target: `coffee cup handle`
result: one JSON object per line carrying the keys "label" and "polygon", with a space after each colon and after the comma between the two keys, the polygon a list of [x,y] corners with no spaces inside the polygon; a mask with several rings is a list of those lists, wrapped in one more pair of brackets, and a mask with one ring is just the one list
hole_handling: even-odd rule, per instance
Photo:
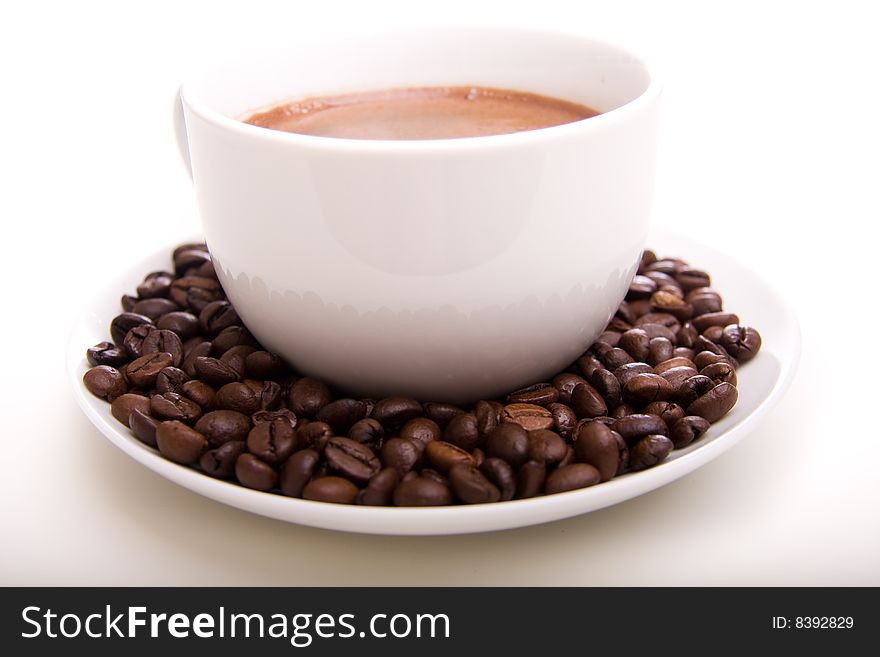
{"label": "coffee cup handle", "polygon": [[180,155],[190,177],[192,179],[192,169],[184,114],[180,88],[175,95],[173,105],[173,113],[172,117],[174,126],[175,135]]}

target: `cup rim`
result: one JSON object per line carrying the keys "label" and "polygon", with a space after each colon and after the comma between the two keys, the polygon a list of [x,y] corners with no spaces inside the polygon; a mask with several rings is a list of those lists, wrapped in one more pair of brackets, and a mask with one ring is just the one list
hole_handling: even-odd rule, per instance
{"label": "cup rim", "polygon": [[[188,111],[214,126],[252,139],[319,151],[377,152],[407,154],[415,152],[450,153],[476,149],[516,147],[549,140],[566,139],[577,133],[600,130],[605,126],[621,120],[651,104],[662,94],[663,83],[655,65],[638,50],[630,46],[578,32],[534,28],[469,25],[457,27],[451,26],[421,28],[427,33],[437,34],[462,31],[486,31],[513,36],[526,34],[579,40],[597,45],[630,58],[640,65],[648,77],[648,84],[642,93],[621,105],[588,118],[560,125],[496,135],[435,139],[414,139],[402,140],[364,139],[310,135],[271,129],[246,123],[213,109],[200,99],[196,91],[196,75],[184,80],[178,92],[183,105]],[[361,30],[354,33],[359,36],[391,37],[397,34],[410,33],[414,28],[400,28]],[[205,70],[215,70],[232,62],[228,61]]]}

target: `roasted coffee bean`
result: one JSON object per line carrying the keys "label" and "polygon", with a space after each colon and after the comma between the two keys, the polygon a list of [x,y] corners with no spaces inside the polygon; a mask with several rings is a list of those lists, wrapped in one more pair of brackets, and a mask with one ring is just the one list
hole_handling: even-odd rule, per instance
{"label": "roasted coffee bean", "polygon": [[578,418],[593,417],[604,415],[608,412],[607,406],[603,397],[593,386],[588,383],[582,383],[575,387],[572,393],[571,400],[571,407]]}
{"label": "roasted coffee bean", "polygon": [[[638,411],[633,407],[628,404],[621,404],[613,409],[610,415],[611,419],[618,419],[629,415],[636,414]],[[603,418],[594,418],[600,420]]]}
{"label": "roasted coffee bean", "polygon": [[94,395],[101,398],[105,398],[111,402],[117,397],[127,392],[128,388],[124,375],[116,368],[105,365],[100,365],[90,369],[84,374],[83,379],[84,384],[89,391]]}
{"label": "roasted coffee bean", "polygon": [[364,418],[366,414],[366,407],[363,401],[347,398],[335,400],[321,407],[315,416],[317,420],[325,422],[331,426],[337,435],[345,435],[356,422]]}
{"label": "roasted coffee bean", "polygon": [[735,369],[726,362],[720,362],[709,365],[701,370],[699,373],[712,379],[715,384],[726,382],[736,386],[737,384],[737,377]]}
{"label": "roasted coffee bean", "polygon": [[658,259],[653,263],[645,268],[647,272],[661,272],[667,275],[672,276],[679,270],[686,266],[683,261],[672,258]]}
{"label": "roasted coffee bean", "polygon": [[224,329],[241,324],[238,314],[229,302],[225,300],[210,301],[199,313],[199,323],[203,331],[210,336],[214,336]]}
{"label": "roasted coffee bean", "polygon": [[575,462],[576,460],[574,451],[572,447],[567,445],[565,454],[559,462],[556,467],[563,467],[571,464]]}
{"label": "roasted coffee bean", "polygon": [[677,391],[685,380],[698,374],[697,370],[692,367],[684,366],[680,366],[678,367],[673,367],[662,372],[660,376],[670,383],[674,391]]}
{"label": "roasted coffee bean", "polygon": [[680,384],[673,397],[673,401],[686,408],[694,401],[710,390],[714,386],[714,382],[706,376],[698,374],[687,379]]}
{"label": "roasted coffee bean", "polygon": [[237,460],[246,450],[246,444],[242,441],[231,441],[225,443],[218,447],[207,451],[200,457],[199,464],[204,472],[214,477],[227,479],[232,477],[234,473]]}
{"label": "roasted coffee bean", "polygon": [[180,385],[180,393],[196,403],[205,411],[213,409],[213,402],[215,395],[215,391],[212,387],[200,380],[189,380]]}
{"label": "roasted coffee bean", "polygon": [[676,334],[676,340],[674,344],[678,347],[692,348],[699,333],[693,325],[689,321],[688,323],[683,324]]}
{"label": "roasted coffee bean", "polygon": [[[621,302],[615,314],[614,318],[623,322],[629,327],[623,330],[629,330],[631,325],[639,315],[638,311],[634,308],[633,304],[637,304],[642,303],[638,300],[632,299]],[[609,328],[611,326],[609,322]]]}
{"label": "roasted coffee bean", "polygon": [[559,400],[560,396],[559,390],[549,383],[540,383],[520,389],[509,394],[506,400],[508,404],[517,403],[529,403],[547,407],[546,406]]}
{"label": "roasted coffee bean", "polygon": [[148,298],[137,301],[132,307],[131,312],[137,314],[149,317],[154,323],[166,314],[173,312],[178,311],[179,307],[173,301],[163,298]]}
{"label": "roasted coffee bean", "polygon": [[294,413],[288,409],[278,409],[276,410],[260,410],[251,415],[251,420],[254,425],[265,422],[270,422],[278,420],[282,420],[288,423],[291,428],[297,428],[297,419]]}
{"label": "roasted coffee bean", "polygon": [[724,330],[722,326],[710,326],[702,333],[703,337],[708,340],[716,344],[719,344]]}
{"label": "roasted coffee bean", "polygon": [[313,448],[317,453],[322,453],[328,441],[333,435],[332,427],[325,423],[316,421],[312,421],[305,424],[301,424],[297,429],[298,445]]}
{"label": "roasted coffee bean", "polygon": [[629,463],[629,469],[634,472],[646,469],[654,466],[667,458],[673,447],[672,441],[664,435],[651,434],[644,437],[634,444],[630,450]]}
{"label": "roasted coffee bean", "polygon": [[659,416],[644,414],[633,414],[616,420],[610,427],[622,436],[628,443],[632,443],[634,440],[650,434],[660,434],[665,435],[669,432],[665,423]]}
{"label": "roasted coffee bean", "polygon": [[443,434],[443,439],[447,442],[468,451],[472,450],[483,442],[478,429],[477,420],[476,416],[471,413],[466,413],[457,416],[449,422]]}
{"label": "roasted coffee bean", "polygon": [[619,346],[625,350],[634,360],[644,362],[647,358],[650,339],[645,331],[639,328],[635,328],[627,331],[621,335]]}
{"label": "roasted coffee bean", "polygon": [[608,408],[613,408],[620,404],[621,398],[621,386],[619,380],[609,371],[605,369],[595,369],[590,379],[590,383],[602,396]]}
{"label": "roasted coffee bean", "polygon": [[176,248],[172,255],[173,262],[175,266],[175,270],[180,273],[192,267],[197,266],[210,259],[206,244],[186,244]]}
{"label": "roasted coffee bean", "polygon": [[243,382],[250,387],[258,397],[260,406],[260,410],[272,411],[278,408],[281,402],[282,393],[280,385],[274,381],[256,381],[252,379],[247,379]]}
{"label": "roasted coffee bean", "polygon": [[686,267],[679,270],[675,275],[675,279],[686,292],[697,288],[707,287],[711,284],[711,280],[709,274],[701,270],[689,267]]}
{"label": "roasted coffee bean", "polygon": [[[679,299],[683,300],[684,296],[684,293],[680,287],[677,285],[664,285],[658,287],[658,292],[672,295]],[[654,311],[668,312],[676,317],[676,313],[659,308],[652,302],[652,306],[651,310]]]}
{"label": "roasted coffee bean", "polygon": [[149,446],[156,447],[156,430],[159,423],[147,414],[135,408],[129,415],[128,424],[132,432],[140,441]]}
{"label": "roasted coffee bean", "polygon": [[549,410],[543,407],[532,404],[518,403],[516,404],[509,404],[504,407],[502,417],[502,425],[506,423],[514,423],[518,424],[526,430],[547,429],[553,427],[553,417]]}
{"label": "roasted coffee bean", "polygon": [[686,447],[693,442],[701,437],[710,427],[710,423],[702,417],[698,416],[683,416],[671,425],[669,436],[673,443],[675,449],[680,449]]}
{"label": "roasted coffee bean", "polygon": [[[553,378],[552,384],[558,392],[558,401],[569,406],[571,399],[571,394],[576,386],[583,383],[587,383],[587,380],[576,374],[566,372],[560,374]],[[599,369],[604,369],[601,365]]]}
{"label": "roasted coffee bean", "polygon": [[163,352],[171,354],[173,367],[177,367],[182,363],[183,357],[183,348],[181,340],[176,334],[171,331],[154,328],[150,328],[140,344],[140,355],[144,355]]}
{"label": "roasted coffee bean", "polygon": [[660,362],[654,366],[654,373],[659,375],[668,370],[679,367],[687,367],[695,369],[695,365],[691,360],[680,357],[672,357]]}
{"label": "roasted coffee bean", "polygon": [[492,503],[500,500],[501,494],[499,488],[486,478],[476,466],[464,464],[457,464],[450,468],[448,478],[452,489],[456,497],[464,504],[473,504]]}
{"label": "roasted coffee bean", "polygon": [[269,464],[250,453],[245,452],[239,455],[235,462],[235,475],[237,480],[243,485],[249,488],[262,491],[266,491],[270,490],[276,486],[278,481],[278,474]]}
{"label": "roasted coffee bean", "polygon": [[667,328],[673,336],[671,339],[666,336],[662,336],[674,341],[674,336],[681,327],[681,322],[673,315],[667,312],[649,312],[642,316],[636,321],[635,326],[647,331],[648,330],[643,328],[647,325],[658,324]]}
{"label": "roasted coffee bean", "polygon": [[286,419],[276,419],[271,421],[258,423],[249,431],[247,439],[247,447],[248,451],[271,465],[279,464],[285,461],[297,448],[297,435],[295,430]]}
{"label": "roasted coffee bean", "polygon": [[578,461],[594,466],[598,472],[600,481],[608,481],[617,474],[619,466],[619,446],[613,431],[607,426],[600,422],[592,421],[580,425],[574,445],[575,455]]}
{"label": "roasted coffee bean", "polygon": [[698,353],[702,351],[708,351],[714,354],[730,358],[730,357],[724,348],[701,335],[699,336],[695,342],[695,349]]}
{"label": "roasted coffee bean", "polygon": [[441,429],[445,427],[451,419],[457,415],[465,412],[464,409],[454,405],[445,403],[429,402],[424,405],[424,412],[426,417],[436,423]]}
{"label": "roasted coffee bean", "polygon": [[762,341],[760,334],[753,327],[741,326],[736,322],[728,325],[724,328],[721,338],[721,344],[730,355],[742,363],[752,359],[757,354],[760,349]]}
{"label": "roasted coffee bean", "polygon": [[247,374],[246,361],[247,356],[255,351],[254,347],[247,345],[237,345],[225,351],[219,358],[219,360],[236,371],[239,376],[243,378]]}
{"label": "roasted coffee bean", "polygon": [[150,326],[154,323],[149,317],[139,314],[131,312],[123,312],[112,320],[110,326],[110,332],[113,342],[117,345],[124,346],[124,339],[130,330],[139,326]]}
{"label": "roasted coffee bean", "polygon": [[234,410],[243,414],[249,416],[261,409],[260,396],[252,387],[242,382],[228,383],[219,388],[215,396],[214,401],[215,406],[220,409]]}
{"label": "roasted coffee bean", "polygon": [[655,252],[649,249],[644,249],[641,255],[639,264],[638,268],[638,272],[641,273],[645,271],[650,265],[658,260]]}
{"label": "roasted coffee bean", "polygon": [[120,302],[123,312],[131,312],[135,304],[139,299],[135,296],[124,294],[121,297]]}
{"label": "roasted coffee bean", "polygon": [[516,482],[515,499],[523,499],[533,497],[539,495],[542,491],[546,477],[546,468],[544,464],[536,461],[526,461],[518,470],[516,474]]}
{"label": "roasted coffee bean", "polygon": [[617,347],[620,340],[621,334],[619,331],[611,330],[606,330],[597,337],[594,343],[602,343],[607,345],[610,347]]}
{"label": "roasted coffee bean", "polygon": [[679,419],[685,416],[685,410],[679,405],[673,402],[665,401],[656,401],[647,405],[644,410],[645,414],[660,416],[667,426],[670,427]]}
{"label": "roasted coffee bean", "polygon": [[214,410],[206,413],[199,418],[193,427],[206,437],[210,445],[217,446],[230,441],[245,441],[252,426],[250,419],[244,414],[230,410]]}
{"label": "roasted coffee bean", "polygon": [[169,293],[174,277],[171,273],[162,271],[156,271],[148,274],[137,288],[137,294],[140,299],[147,299],[161,297],[166,297]]}
{"label": "roasted coffee bean", "polygon": [[672,385],[663,378],[653,373],[638,374],[628,381],[624,388],[624,398],[636,404],[646,404],[657,401],[665,401],[671,398],[674,392]]}
{"label": "roasted coffee bean", "polygon": [[507,501],[513,499],[516,487],[516,481],[514,472],[510,465],[504,460],[499,458],[487,457],[479,467],[484,476],[498,488],[500,501]]}
{"label": "roasted coffee bean", "polygon": [[353,424],[348,433],[348,437],[360,443],[376,446],[381,445],[385,434],[384,428],[379,421],[372,418],[365,418]]}
{"label": "roasted coffee bean", "polygon": [[723,306],[721,297],[713,291],[704,292],[703,290],[709,288],[699,288],[692,291],[686,295],[686,300],[694,307],[694,316],[701,316],[722,311]]}
{"label": "roasted coffee bean", "polygon": [[230,326],[220,331],[212,341],[212,350],[218,357],[234,346],[245,345],[256,348],[259,346],[256,341],[246,328],[242,326]]}
{"label": "roasted coffee bean", "polygon": [[549,466],[556,465],[565,457],[567,446],[565,442],[560,435],[550,430],[544,429],[528,432],[528,458],[545,464]]}
{"label": "roasted coffee bean", "polygon": [[631,282],[627,292],[626,299],[631,300],[650,297],[657,288],[657,284],[652,279],[642,275],[636,275]]}
{"label": "roasted coffee bean", "polygon": [[574,411],[567,405],[560,403],[554,403],[547,406],[553,418],[553,425],[552,430],[559,434],[563,439],[567,440],[571,439],[578,420]]}
{"label": "roasted coffee bean", "polygon": [[311,378],[305,377],[296,381],[290,390],[287,402],[289,408],[299,417],[314,417],[320,409],[331,401],[332,397],[329,388],[323,383]]}
{"label": "roasted coffee bean", "polygon": [[[588,354],[581,357],[576,361],[576,365],[583,375],[589,379],[595,369],[600,368],[607,369],[603,363],[596,357],[590,354]],[[564,402],[564,397],[560,396],[560,400]],[[575,386],[571,386],[572,391]]]}
{"label": "roasted coffee bean", "polygon": [[547,476],[545,484],[545,494],[554,494],[588,487],[600,483],[600,474],[597,468],[587,463],[574,463],[556,469]]}
{"label": "roasted coffee bean", "polygon": [[154,328],[151,325],[143,324],[130,329],[121,342],[123,348],[131,359],[135,359],[143,355],[143,342]]}
{"label": "roasted coffee bean", "polygon": [[358,504],[377,506],[388,506],[392,504],[392,499],[394,490],[400,481],[400,477],[394,468],[384,468],[371,478],[366,487],[359,492],[356,500]]}
{"label": "roasted coffee bean", "polygon": [[724,382],[718,384],[687,406],[687,414],[700,416],[712,423],[718,421],[731,410],[736,403],[738,396],[737,388],[730,383]]}
{"label": "roasted coffee bean", "polygon": [[724,327],[731,324],[739,324],[739,318],[736,314],[725,312],[713,312],[700,315],[693,319],[693,326],[701,333],[711,326],[719,326]]}
{"label": "roasted coffee bean", "polygon": [[[414,418],[403,425],[399,431],[399,437],[409,440],[422,452],[426,445],[435,440],[440,440],[442,435],[439,425],[435,422],[427,418]],[[369,418],[364,422],[369,422],[377,426],[381,438],[382,427],[376,420]]]}
{"label": "roasted coffee bean", "polygon": [[199,314],[209,303],[221,299],[222,290],[217,280],[211,278],[192,276],[185,276],[173,281],[169,293],[172,300],[182,308],[188,308]]}
{"label": "roasted coffee bean", "polygon": [[[195,376],[214,386],[220,386],[239,381],[240,377],[239,373],[233,368],[216,358],[204,356],[198,356],[193,359],[193,367]],[[187,364],[185,363],[183,369],[187,372]]]}
{"label": "roasted coffee bean", "polygon": [[275,380],[280,378],[287,372],[287,366],[281,357],[274,353],[262,350],[250,352],[245,358],[246,374],[251,377],[262,380]]}
{"label": "roasted coffee bean", "polygon": [[105,341],[97,344],[87,350],[87,359],[90,365],[95,366],[102,365],[117,368],[128,362],[129,358],[127,352],[111,343]]}
{"label": "roasted coffee bean", "polygon": [[601,357],[607,369],[613,370],[623,365],[634,362],[634,359],[625,350],[615,347],[606,351]]}
{"label": "roasted coffee bean", "polygon": [[689,360],[693,361],[696,353],[693,349],[685,347],[676,347],[673,351],[673,357],[677,357],[686,358]]}
{"label": "roasted coffee bean", "polygon": [[639,328],[648,334],[649,339],[664,338],[673,344],[676,340],[677,332],[667,327],[660,324],[649,324],[642,324]]}
{"label": "roasted coffee bean", "polygon": [[642,373],[654,373],[654,369],[646,363],[629,363],[613,370],[613,374],[618,381],[622,389],[627,384],[629,380]]}
{"label": "roasted coffee bean", "polygon": [[501,458],[506,461],[515,469],[519,467],[528,459],[529,447],[528,431],[520,424],[515,422],[504,422],[487,435],[486,452],[489,457]]}
{"label": "roasted coffee bean", "polygon": [[173,331],[183,341],[187,340],[199,335],[200,328],[198,318],[191,313],[184,311],[171,311],[161,316],[156,323],[158,329]]}
{"label": "roasted coffee bean", "polygon": [[420,461],[422,457],[423,446],[417,445],[411,441],[403,438],[395,437],[385,441],[382,446],[380,455],[381,461],[384,466],[394,468],[401,477],[416,466]]}
{"label": "roasted coffee bean", "polygon": [[185,395],[182,389],[183,384],[191,379],[184,371],[172,366],[169,366],[160,371],[156,379],[155,387],[157,392],[161,394],[168,392],[172,392]]}
{"label": "roasted coffee bean", "polygon": [[726,363],[734,366],[732,359],[728,356],[721,354],[717,354],[710,351],[700,351],[694,359],[694,364],[696,369],[701,370],[712,364],[719,363]]}
{"label": "roasted coffee bean", "polygon": [[179,464],[191,465],[199,461],[202,453],[207,446],[207,440],[200,432],[179,421],[173,420],[159,423],[156,430],[156,440],[159,451],[166,458]]}
{"label": "roasted coffee bean", "polygon": [[[184,360],[180,367],[191,377],[195,378],[201,376],[194,365],[197,358],[206,357],[211,353],[211,346],[210,342],[203,341],[200,337],[196,337],[184,344],[185,352]],[[229,382],[224,379],[223,383]]]}
{"label": "roasted coffee bean", "polygon": [[150,400],[150,414],[154,417],[161,420],[177,420],[189,424],[194,423],[202,414],[201,408],[195,403],[182,395],[172,392],[169,392],[161,394],[153,395]]}
{"label": "roasted coffee bean", "polygon": [[452,491],[448,485],[424,476],[403,481],[394,489],[393,500],[395,506],[443,506],[453,504],[454,500]]}
{"label": "roasted coffee bean", "polygon": [[111,403],[111,413],[116,420],[129,427],[129,417],[135,409],[140,411],[145,414],[149,415],[150,409],[150,401],[147,397],[133,393],[125,393],[115,398]]}
{"label": "roasted coffee bean", "polygon": [[429,463],[437,470],[442,473],[446,473],[454,464],[461,463],[472,465],[474,461],[470,453],[450,443],[440,440],[436,440],[427,444],[424,451],[426,457]]}
{"label": "roasted coffee bean", "polygon": [[648,350],[647,363],[653,366],[672,358],[674,347],[671,341],[664,337],[655,337],[650,340]]}
{"label": "roasted coffee bean", "polygon": [[475,466],[478,467],[482,464],[486,457],[485,452],[479,448],[475,448],[471,453]]}
{"label": "roasted coffee bean", "polygon": [[684,322],[690,319],[694,315],[693,307],[682,298],[677,288],[674,293],[671,289],[665,288],[654,293],[651,298],[652,305],[657,312],[670,314],[680,322]]}
{"label": "roasted coffee bean", "polygon": [[448,478],[434,469],[427,467],[425,467],[418,473],[411,471],[401,479],[401,481],[408,480],[421,476],[432,480],[442,484],[448,487],[449,483]]}
{"label": "roasted coffee bean", "polygon": [[357,483],[365,483],[381,469],[381,463],[369,447],[350,439],[342,437],[333,437],[328,440],[324,450],[324,456],[330,468],[340,475]]}
{"label": "roasted coffee bean", "polygon": [[474,409],[473,414],[476,420],[476,428],[481,442],[489,432],[497,426],[501,421],[503,410],[503,405],[498,402],[482,400],[477,402]]}
{"label": "roasted coffee bean", "polygon": [[371,417],[381,422],[386,429],[396,429],[400,427],[408,421],[422,415],[422,406],[417,400],[406,397],[387,397],[376,402],[371,413]]}
{"label": "roasted coffee bean", "polygon": [[171,354],[164,352],[152,353],[139,357],[127,365],[125,372],[126,376],[131,384],[136,387],[143,388],[148,388],[153,387],[160,372],[165,368],[171,366],[173,361]]}
{"label": "roasted coffee bean", "polygon": [[658,288],[665,286],[676,285],[677,281],[670,275],[666,273],[658,271],[647,271],[644,275],[654,281]]}
{"label": "roasted coffee bean", "polygon": [[279,483],[282,494],[291,497],[302,497],[304,488],[317,470],[320,459],[319,453],[311,449],[303,449],[292,454],[284,464],[281,471]]}

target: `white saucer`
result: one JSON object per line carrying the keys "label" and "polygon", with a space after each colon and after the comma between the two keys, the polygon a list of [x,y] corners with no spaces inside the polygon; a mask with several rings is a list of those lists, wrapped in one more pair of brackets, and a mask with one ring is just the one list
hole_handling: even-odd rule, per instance
{"label": "white saucer", "polygon": [[719,456],[742,438],[779,399],[793,377],[800,350],[800,333],[796,320],[782,297],[756,274],[744,268],[731,257],[680,235],[654,228],[647,244],[661,256],[677,256],[711,273],[714,287],[724,296],[725,307],[737,312],[744,323],[756,327],[763,337],[763,347],[757,358],[738,369],[739,400],[735,408],[697,443],[672,453],[666,461],[652,469],[622,476],[590,488],[543,497],[494,504],[429,508],[390,508],[325,504],[260,492],[213,478],[166,460],[155,451],[140,442],[110,414],[110,405],[88,393],[81,380],[88,366],[85,356],[86,348],[109,338],[109,321],[120,312],[120,294],[133,291],[146,272],[170,268],[170,248],[139,261],[130,270],[114,277],[100,294],[85,303],[83,316],[75,325],[70,338],[67,355],[68,372],[77,402],[91,421],[118,448],[159,475],[201,495],[243,510],[294,523],[328,529],[375,534],[426,535],[470,533],[528,526],[578,515],[622,502],[658,488],[689,473]]}

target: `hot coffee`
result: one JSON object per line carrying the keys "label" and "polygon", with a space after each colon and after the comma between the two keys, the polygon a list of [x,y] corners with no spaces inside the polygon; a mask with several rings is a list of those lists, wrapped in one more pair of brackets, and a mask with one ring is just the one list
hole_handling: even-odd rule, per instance
{"label": "hot coffee", "polygon": [[277,130],[317,136],[357,139],[392,140],[447,139],[505,134],[560,125],[595,116],[598,112],[588,107],[569,101],[526,92],[469,86],[453,87],[402,88],[304,99],[279,105],[251,115],[244,121],[250,124]]}

